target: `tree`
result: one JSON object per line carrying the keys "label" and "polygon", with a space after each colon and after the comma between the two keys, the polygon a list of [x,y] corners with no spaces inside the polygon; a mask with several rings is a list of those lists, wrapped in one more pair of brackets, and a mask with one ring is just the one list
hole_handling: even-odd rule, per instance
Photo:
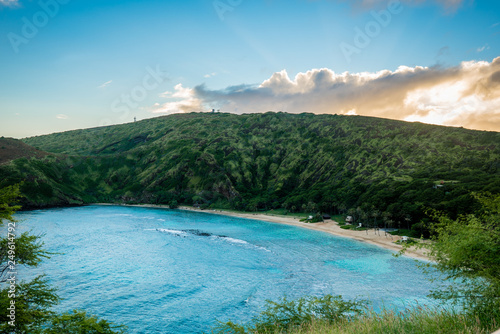
{"label": "tree", "polygon": [[174,209],[178,208],[178,204],[177,200],[174,199],[170,201],[169,200],[168,205],[170,209]]}
{"label": "tree", "polygon": [[[85,311],[73,310],[73,311],[54,316],[51,320],[49,328],[43,330],[42,334],[57,334],[61,333],[70,334],[79,334],[83,333],[88,334],[104,334],[125,333],[123,327],[125,326],[117,326],[103,319],[100,319],[92,315],[88,315]],[[119,331],[115,331],[116,328]]]}
{"label": "tree", "polygon": [[433,291],[434,297],[459,303],[470,315],[484,323],[499,323],[500,315],[500,195],[482,194],[472,194],[484,206],[478,213],[461,216],[453,220],[444,215],[437,212],[431,212],[431,216],[437,221],[431,227],[433,242],[421,245],[430,250],[430,256],[437,262],[428,265],[439,270],[448,279],[452,279],[461,284],[454,284],[444,289]]}
{"label": "tree", "polygon": [[410,228],[411,216],[409,214],[405,214],[404,217],[405,223],[406,221],[407,229],[410,230]]}
{"label": "tree", "polygon": [[373,226],[376,227],[378,226],[377,221],[377,219],[381,214],[380,210],[376,209],[374,209],[371,214],[371,215],[374,219],[374,223]]}
{"label": "tree", "polygon": [[28,282],[15,283],[15,289],[10,286],[0,291],[0,303],[2,311],[8,310],[8,313],[1,313],[0,318],[1,323],[0,328],[0,333],[40,333],[40,328],[56,314],[49,309],[59,302],[59,297],[55,294],[55,289],[50,287],[46,279],[41,275]]}
{"label": "tree", "polygon": [[342,203],[338,205],[339,214],[344,214],[347,208],[345,204],[346,203]]}
{"label": "tree", "polygon": [[14,185],[16,186],[11,186],[0,189],[0,216],[1,224],[3,224],[3,220],[7,220],[13,222],[14,220],[12,215],[18,210],[22,208],[19,206],[12,205],[19,197],[20,185]]}
{"label": "tree", "polygon": [[360,219],[362,223],[363,221],[363,224],[367,224],[368,219],[369,215],[367,212],[363,211],[360,214]]}
{"label": "tree", "polygon": [[384,222],[384,228],[387,229],[388,225],[391,226],[392,226],[393,220],[391,219],[392,215],[391,213],[387,211],[382,213],[382,217]]}
{"label": "tree", "polygon": [[365,213],[361,208],[362,207],[357,207],[355,211],[356,219],[357,220],[362,220]]}
{"label": "tree", "polygon": [[[12,204],[19,198],[20,184],[0,189],[0,228],[7,230],[6,237],[0,238],[0,283],[2,288],[0,292],[0,307],[2,311],[0,315],[0,333],[34,333],[36,328],[45,322],[51,314],[50,307],[56,304],[59,300],[53,289],[49,287],[43,276],[37,277],[30,282],[19,282],[16,267],[21,265],[35,267],[49,254],[42,249],[43,244],[38,236],[31,235],[26,232],[16,237],[17,222],[12,215],[21,207]],[[7,226],[3,223],[7,221]]]}
{"label": "tree", "polygon": [[322,321],[331,324],[345,320],[347,321],[353,319],[362,314],[369,304],[364,300],[359,300],[345,301],[342,296],[326,295],[322,297],[305,296],[295,300],[289,300],[285,297],[276,302],[267,300],[266,308],[258,315],[253,317],[251,321],[245,325],[236,324],[230,321],[224,323],[220,322],[213,332],[218,333],[280,333],[291,332],[295,329],[306,326],[315,322]]}

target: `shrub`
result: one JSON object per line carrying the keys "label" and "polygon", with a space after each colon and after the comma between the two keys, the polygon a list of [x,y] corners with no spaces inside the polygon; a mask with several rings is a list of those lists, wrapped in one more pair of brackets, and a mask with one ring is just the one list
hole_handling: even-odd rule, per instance
{"label": "shrub", "polygon": [[174,209],[178,208],[178,204],[177,200],[172,200],[168,202],[168,205],[170,209]]}
{"label": "shrub", "polygon": [[290,301],[285,296],[279,302],[267,301],[267,308],[259,315],[253,318],[251,322],[247,325],[239,325],[232,322],[221,323],[217,326],[213,333],[271,333],[283,331],[287,331],[318,321],[329,323],[334,323],[341,320],[349,320],[353,319],[362,313],[366,308],[366,301],[346,301],[340,296],[326,295],[322,297],[317,297],[309,296]]}

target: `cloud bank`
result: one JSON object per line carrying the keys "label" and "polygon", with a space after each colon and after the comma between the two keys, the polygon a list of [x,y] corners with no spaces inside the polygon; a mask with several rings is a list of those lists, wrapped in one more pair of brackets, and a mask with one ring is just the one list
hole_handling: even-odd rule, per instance
{"label": "cloud bank", "polygon": [[462,62],[459,66],[447,68],[437,67],[400,67],[394,71],[384,70],[377,72],[351,73],[347,72],[339,74],[327,68],[315,69],[297,75],[292,80],[286,71],[277,72],[259,85],[247,85],[233,86],[220,90],[210,90],[204,85],[197,86],[192,89],[177,85],[174,93],[167,92],[165,97],[177,97],[178,101],[155,105],[154,112],[163,113],[186,112],[215,109],[227,112],[240,113],[251,113],[271,111],[283,111],[291,113],[311,112],[321,114],[353,114],[429,123],[478,129],[500,131],[500,56],[491,62],[479,61]]}
{"label": "cloud bank", "polygon": [[160,97],[172,99],[175,99],[175,101],[167,102],[162,104],[158,103],[154,104],[150,111],[154,113],[167,114],[182,113],[187,112],[198,111],[202,110],[202,101],[198,98],[196,96],[193,89],[183,87],[182,84],[177,84],[174,88],[176,92],[170,92],[168,91],[161,94],[160,93]]}

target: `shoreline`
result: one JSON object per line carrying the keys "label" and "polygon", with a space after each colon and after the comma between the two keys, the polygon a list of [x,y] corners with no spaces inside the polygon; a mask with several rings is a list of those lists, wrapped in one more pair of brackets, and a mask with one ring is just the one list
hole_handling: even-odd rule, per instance
{"label": "shoreline", "polygon": [[[397,252],[401,251],[402,247],[394,242],[401,239],[401,237],[383,233],[377,234],[372,229],[364,233],[359,231],[343,229],[335,221],[331,220],[321,223],[308,223],[300,222],[297,218],[275,215],[234,212],[221,210],[202,210],[191,207],[180,206],[176,209],[188,211],[198,212],[251,219],[294,226],[327,233],[335,236],[347,238],[373,245]],[[402,255],[408,257],[418,260],[432,262],[424,250],[411,247]],[[118,204],[96,203],[96,205],[115,205],[152,208],[169,208],[168,205],[140,204]]]}

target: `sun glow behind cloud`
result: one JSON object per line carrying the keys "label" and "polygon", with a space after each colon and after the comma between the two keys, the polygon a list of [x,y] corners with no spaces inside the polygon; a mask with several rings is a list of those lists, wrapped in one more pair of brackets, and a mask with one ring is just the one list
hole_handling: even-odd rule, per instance
{"label": "sun glow behind cloud", "polygon": [[159,95],[161,97],[170,99],[174,99],[174,101],[166,102],[161,104],[157,103],[149,110],[153,113],[169,114],[190,112],[193,111],[199,111],[202,107],[201,108],[202,101],[195,97],[192,89],[183,87],[183,84],[177,84],[174,88],[174,92],[167,91]]}
{"label": "sun glow behind cloud", "polygon": [[154,113],[164,113],[198,111],[215,107],[224,111],[239,113],[265,112],[271,110],[295,113],[308,112],[334,114],[353,114],[422,122],[441,125],[462,126],[470,128],[500,131],[500,57],[491,62],[477,61],[464,62],[457,67],[445,68],[411,67],[401,66],[395,71],[384,70],[376,72],[351,73],[347,72],[338,74],[328,68],[316,69],[298,74],[291,80],[286,70],[274,73],[270,78],[257,85],[251,86],[247,85],[233,86],[220,90],[209,90],[203,85],[192,88],[185,88],[180,84],[175,87],[175,92],[162,95],[165,97],[178,99],[154,107]]}

